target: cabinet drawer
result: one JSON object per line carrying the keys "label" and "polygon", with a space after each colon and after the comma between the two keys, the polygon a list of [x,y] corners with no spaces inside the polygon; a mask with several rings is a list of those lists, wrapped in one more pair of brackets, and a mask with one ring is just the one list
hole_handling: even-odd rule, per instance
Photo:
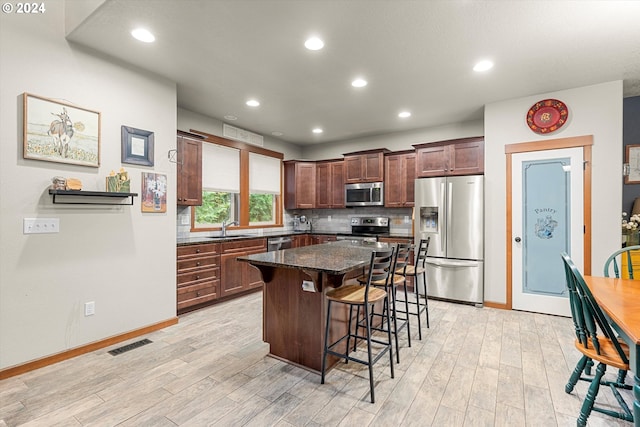
{"label": "cabinet drawer", "polygon": [[228,242],[222,244],[222,253],[226,254],[240,252],[244,253],[249,251],[258,253],[261,251],[266,252],[267,248],[266,239],[256,239],[234,242]]}
{"label": "cabinet drawer", "polygon": [[220,243],[213,243],[211,244],[203,244],[180,246],[177,247],[177,253],[178,259],[191,258],[191,257],[204,256],[218,255],[220,252]]}
{"label": "cabinet drawer", "polygon": [[210,283],[188,286],[182,288],[178,288],[177,295],[177,306],[178,310],[194,305],[202,303],[216,299],[218,295],[219,280],[216,280]]}
{"label": "cabinet drawer", "polygon": [[199,257],[187,259],[182,259],[177,261],[177,270],[178,274],[186,273],[194,270],[195,269],[207,269],[212,267],[219,266],[219,262],[220,258],[218,254],[214,256]]}
{"label": "cabinet drawer", "polygon": [[199,270],[191,272],[180,274],[177,275],[177,283],[178,287],[185,284],[193,283],[203,281],[210,281],[213,279],[220,279],[220,271],[219,267],[215,267],[215,268]]}

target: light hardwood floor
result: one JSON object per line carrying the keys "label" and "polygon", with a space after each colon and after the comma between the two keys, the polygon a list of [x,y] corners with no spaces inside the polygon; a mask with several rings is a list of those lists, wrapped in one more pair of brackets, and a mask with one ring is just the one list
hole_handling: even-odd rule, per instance
{"label": "light hardwood floor", "polygon": [[[573,327],[570,319],[529,313],[475,307],[430,300],[431,329],[424,329],[422,342],[418,340],[416,326],[412,324],[412,348],[407,347],[406,334],[402,334],[401,363],[397,365],[395,379],[390,379],[387,357],[374,366],[376,375],[376,404],[369,403],[367,369],[354,363],[342,364],[327,374],[327,384],[321,385],[317,375],[266,356],[268,348],[261,340],[262,294],[258,293],[182,316],[179,324],[137,339],[149,338],[153,343],[113,357],[107,351],[123,344],[88,354],[0,382],[0,426],[248,426],[574,426],[587,385],[581,381],[572,395],[564,393],[564,386],[580,355],[573,347]],[[594,412],[589,419],[589,426],[628,426],[633,425]],[[615,401],[608,389],[602,387],[598,402],[614,408]],[[623,392],[627,402],[632,403],[631,392]]]}

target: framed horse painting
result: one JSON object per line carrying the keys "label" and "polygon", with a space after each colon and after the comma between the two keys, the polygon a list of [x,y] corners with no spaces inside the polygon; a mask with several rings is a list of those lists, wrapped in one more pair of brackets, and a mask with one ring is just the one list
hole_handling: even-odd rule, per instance
{"label": "framed horse painting", "polygon": [[23,146],[23,158],[29,159],[63,163],[94,167],[100,167],[100,133],[101,113],[68,103],[24,93],[24,104],[23,121],[24,125]]}

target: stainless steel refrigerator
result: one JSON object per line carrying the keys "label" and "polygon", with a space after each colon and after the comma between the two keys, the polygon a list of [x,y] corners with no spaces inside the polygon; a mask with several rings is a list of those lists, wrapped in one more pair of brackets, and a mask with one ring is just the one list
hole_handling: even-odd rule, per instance
{"label": "stainless steel refrigerator", "polygon": [[[430,242],[426,266],[427,294],[433,297],[478,304],[483,303],[484,247],[484,177],[480,175],[426,178],[415,179],[415,220],[414,229],[415,245],[422,239],[430,237]],[[423,283],[418,283],[418,288],[424,294]]]}

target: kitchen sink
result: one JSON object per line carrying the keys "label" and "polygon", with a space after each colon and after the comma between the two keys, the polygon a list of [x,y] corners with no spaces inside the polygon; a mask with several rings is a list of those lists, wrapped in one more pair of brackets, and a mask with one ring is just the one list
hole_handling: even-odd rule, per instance
{"label": "kitchen sink", "polygon": [[259,237],[258,235],[248,234],[233,234],[235,235],[219,236],[208,236],[207,238],[214,240],[220,240],[238,238],[257,237],[255,238]]}

